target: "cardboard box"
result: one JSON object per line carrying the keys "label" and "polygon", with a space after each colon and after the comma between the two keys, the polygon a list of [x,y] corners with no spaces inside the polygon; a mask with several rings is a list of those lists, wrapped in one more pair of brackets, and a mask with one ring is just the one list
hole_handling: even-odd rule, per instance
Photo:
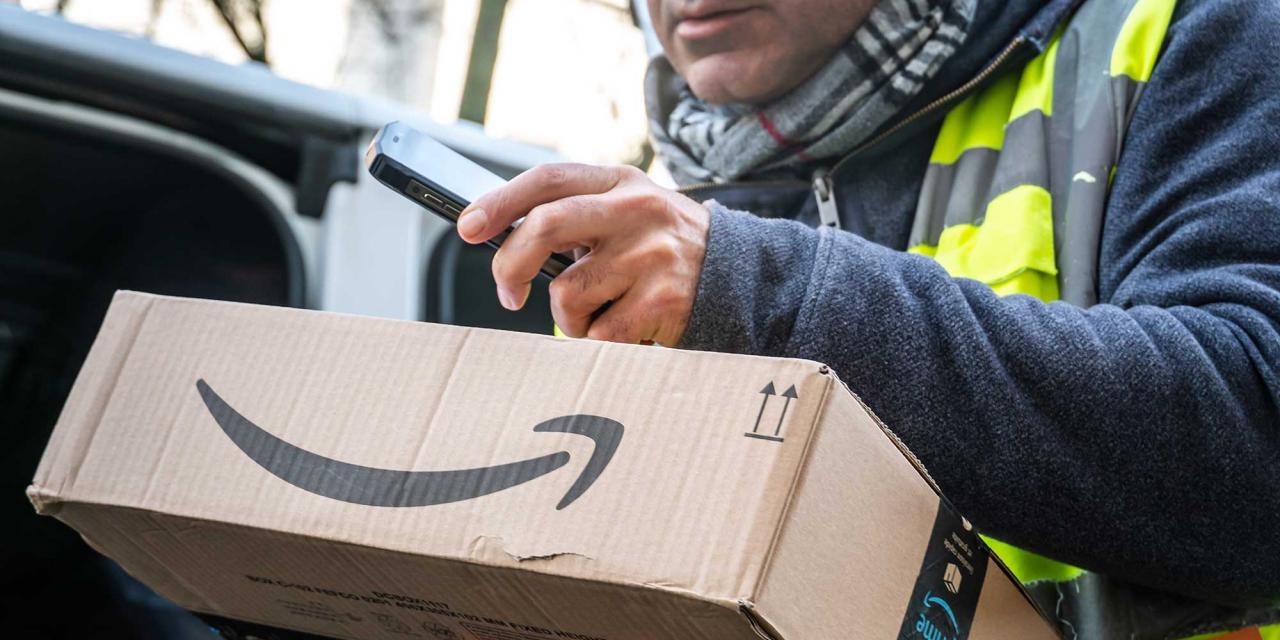
{"label": "cardboard box", "polygon": [[154,590],[195,612],[342,638],[457,640],[615,640],[1053,637],[1046,624],[961,519],[940,501],[923,471],[826,367],[815,362],[683,351],[121,292],[110,308],[27,493],[39,513],[56,516]]}

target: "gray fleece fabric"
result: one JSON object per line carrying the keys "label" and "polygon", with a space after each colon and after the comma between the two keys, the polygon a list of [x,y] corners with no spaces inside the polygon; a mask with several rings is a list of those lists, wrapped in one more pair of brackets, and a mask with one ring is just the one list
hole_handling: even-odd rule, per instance
{"label": "gray fleece fabric", "polygon": [[683,348],[811,358],[829,364],[918,455],[951,501],[982,530],[1005,541],[1130,582],[1224,603],[1253,605],[1280,600],[1280,36],[1280,4],[1205,0],[1181,3],[1159,63],[1132,120],[1107,207],[1099,265],[1100,304],[1088,309],[1018,295],[1001,298],[980,282],[953,278],[931,259],[900,252],[935,127],[901,144],[884,176],[869,162],[856,179],[881,185],[878,190],[846,195],[859,209],[900,214],[888,227],[833,231],[783,219],[766,219],[713,204],[708,250]]}

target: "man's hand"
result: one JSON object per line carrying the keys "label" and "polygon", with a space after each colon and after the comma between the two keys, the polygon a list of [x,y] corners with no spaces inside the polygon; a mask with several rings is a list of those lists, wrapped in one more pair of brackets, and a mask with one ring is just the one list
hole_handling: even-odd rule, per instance
{"label": "man's hand", "polygon": [[533,168],[472,203],[462,214],[457,225],[460,236],[469,243],[480,243],[492,238],[520,218],[524,218],[496,254],[492,264],[500,302],[511,311],[522,307],[540,267],[553,252],[578,255],[578,260],[550,283],[552,315],[560,329],[569,336],[630,343],[653,342],[671,347],[679,341],[688,322],[705,252],[710,215],[704,206],[680,194],[655,185],[642,171],[632,167],[603,167],[574,164],[550,164]]}

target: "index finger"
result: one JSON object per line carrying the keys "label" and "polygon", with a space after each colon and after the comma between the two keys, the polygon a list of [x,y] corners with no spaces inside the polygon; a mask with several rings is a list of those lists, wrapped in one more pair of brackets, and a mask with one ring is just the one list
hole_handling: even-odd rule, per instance
{"label": "index finger", "polygon": [[611,189],[621,181],[623,174],[618,168],[568,163],[557,163],[537,166],[520,174],[505,185],[480,197],[461,213],[458,222],[458,233],[465,241],[475,244],[489,240],[526,215],[536,206],[571,196],[602,193]]}

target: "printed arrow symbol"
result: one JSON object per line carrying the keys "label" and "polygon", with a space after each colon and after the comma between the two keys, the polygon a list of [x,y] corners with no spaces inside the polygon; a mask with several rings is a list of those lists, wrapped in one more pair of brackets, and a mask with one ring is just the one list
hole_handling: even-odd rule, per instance
{"label": "printed arrow symbol", "polygon": [[[487,467],[441,471],[410,471],[369,467],[343,462],[305,450],[271,434],[237,412],[202,379],[196,382],[196,387],[213,418],[235,445],[258,465],[282,480],[311,493],[342,501],[371,506],[405,507],[428,506],[472,499],[514,487],[552,472],[568,463],[571,455],[564,451],[520,461]],[[567,507],[589,489],[611,461],[624,433],[623,424],[608,418],[582,414],[554,418],[535,425],[534,432],[561,432],[586,436],[594,442],[594,451],[575,482],[557,505],[557,510]]]}
{"label": "printed arrow symbol", "polygon": [[771,380],[759,393],[764,394],[760,408],[754,425],[751,433],[758,433],[758,427],[770,396],[776,395],[776,391]]}
{"label": "printed arrow symbol", "polygon": [[795,387],[796,386],[792,385],[781,395],[786,398],[784,403],[784,407],[780,415],[774,434],[775,436],[779,435],[781,427],[791,400],[798,398]]}

